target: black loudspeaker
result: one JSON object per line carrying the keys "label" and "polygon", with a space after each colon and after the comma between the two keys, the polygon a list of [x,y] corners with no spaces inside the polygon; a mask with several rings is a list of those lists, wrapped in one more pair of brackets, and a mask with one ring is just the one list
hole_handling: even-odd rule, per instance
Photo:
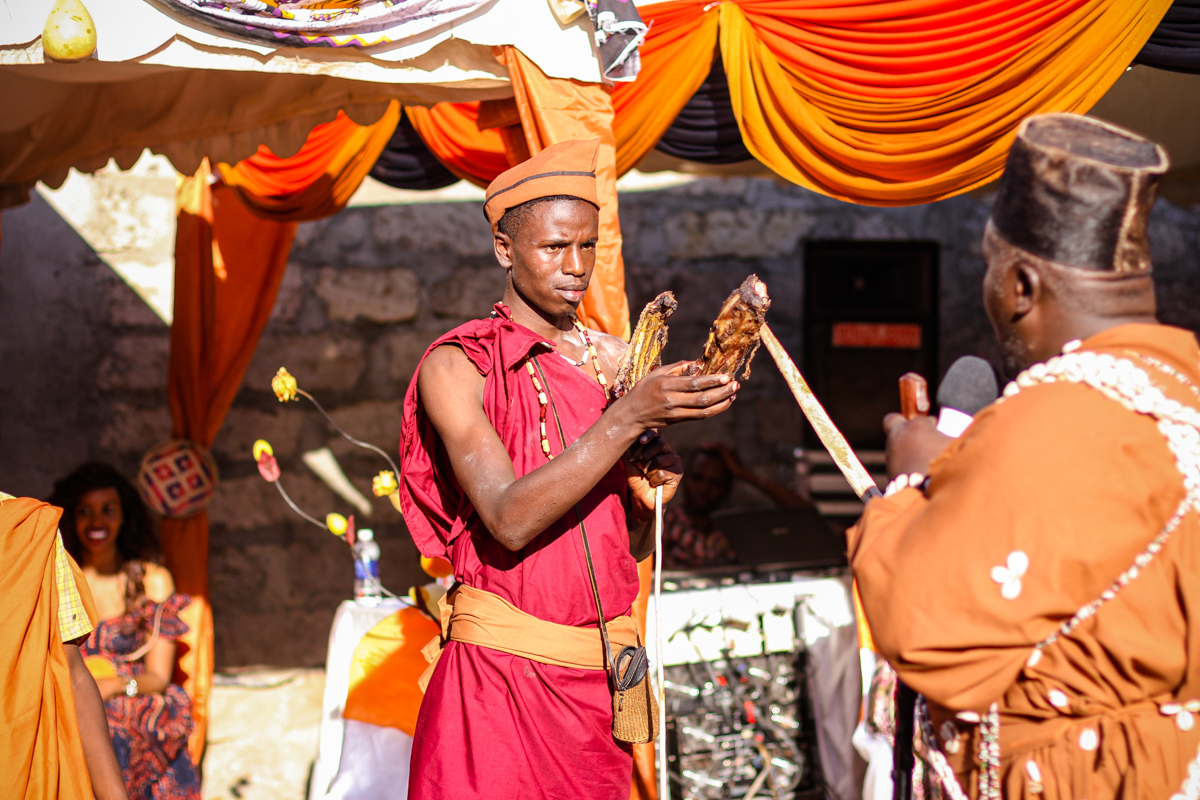
{"label": "black loudspeaker", "polygon": [[[919,241],[811,241],[805,246],[804,373],[815,394],[853,447],[880,450],[885,442],[881,422],[886,413],[899,410],[898,379],[905,372],[916,372],[935,385],[938,362],[938,243]],[[812,429],[807,431],[808,446],[821,446]]]}

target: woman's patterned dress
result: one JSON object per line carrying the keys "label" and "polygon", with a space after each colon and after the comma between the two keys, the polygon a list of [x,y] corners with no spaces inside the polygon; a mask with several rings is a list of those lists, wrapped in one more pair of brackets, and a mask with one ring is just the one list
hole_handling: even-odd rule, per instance
{"label": "woman's patterned dress", "polygon": [[[186,742],[193,728],[191,700],[180,686],[172,684],[161,694],[119,695],[106,701],[107,721],[130,800],[200,800],[200,783],[198,772],[190,757]],[[113,662],[120,677],[139,679],[146,672],[143,660],[124,662],[120,658],[135,651],[151,638],[158,604],[147,600],[136,610],[123,616],[101,621],[83,647],[84,656],[102,656]],[[173,642],[188,631],[188,626],[179,619],[179,612],[191,602],[186,595],[174,594],[163,602],[159,636]]]}

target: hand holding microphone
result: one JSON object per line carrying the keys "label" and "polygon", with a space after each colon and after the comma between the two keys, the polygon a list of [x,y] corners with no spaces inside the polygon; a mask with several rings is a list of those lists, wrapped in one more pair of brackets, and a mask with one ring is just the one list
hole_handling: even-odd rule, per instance
{"label": "hand holding microphone", "polygon": [[902,413],[889,414],[883,422],[887,435],[887,468],[890,479],[901,474],[928,474],[929,463],[969,426],[974,414],[993,401],[998,394],[994,373],[987,362],[975,356],[964,356],[953,364],[943,380],[937,396],[941,411],[937,420],[928,416],[929,402],[923,379],[911,373],[901,379]]}

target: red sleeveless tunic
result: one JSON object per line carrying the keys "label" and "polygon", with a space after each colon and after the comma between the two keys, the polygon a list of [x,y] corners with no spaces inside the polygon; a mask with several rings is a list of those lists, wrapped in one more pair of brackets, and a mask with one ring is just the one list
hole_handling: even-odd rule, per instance
{"label": "red sleeveless tunic", "polygon": [[[418,718],[410,772],[409,797],[413,800],[484,797],[496,800],[536,797],[627,800],[632,768],[630,749],[611,737],[611,698],[605,672],[551,666],[485,648],[451,641],[447,644],[426,692]],[[542,620],[573,626],[596,625],[598,621],[574,509],[545,530],[518,553],[507,551],[488,531],[457,482],[441,440],[423,410],[417,391],[418,368],[405,398],[401,446],[400,496],[407,526],[422,555],[449,558],[458,582],[494,593]],[[524,365],[526,357],[536,357],[568,445],[599,419],[606,405],[606,395],[592,376],[563,359],[548,342],[511,320],[507,307],[497,303],[494,318],[467,323],[435,341],[426,353],[447,342],[461,347],[485,380],[483,409],[509,452],[517,479],[548,462],[541,448],[538,398]],[[608,619],[629,612],[638,590],[637,564],[629,551],[626,512],[627,483],[618,462],[581,502],[602,601]],[[554,455],[562,451],[553,412],[547,413],[547,434]]]}

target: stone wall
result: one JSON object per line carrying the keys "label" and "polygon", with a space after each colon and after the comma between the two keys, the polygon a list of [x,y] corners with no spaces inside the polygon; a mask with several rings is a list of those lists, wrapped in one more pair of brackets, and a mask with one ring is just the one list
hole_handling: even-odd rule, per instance
{"label": "stone wall", "polygon": [[[320,664],[336,603],[352,594],[352,565],[345,544],[295,515],[256,471],[249,448],[257,437],[272,441],[292,497],[314,515],[350,509],[302,464],[303,453],[329,446],[359,490],[370,498],[370,478],[385,463],[337,436],[307,401],[280,406],[268,387],[272,373],[285,365],[348,432],[393,452],[398,441],[401,400],[418,360],[430,340],[465,320],[486,314],[503,290],[503,274],[493,261],[489,231],[475,202],[350,208],[335,217],[300,227],[279,299],[240,392],[213,449],[224,480],[212,505],[211,572],[218,666]],[[53,481],[87,458],[106,458],[131,475],[145,449],[170,435],[166,402],[167,328],[50,206],[36,196],[32,204],[3,213],[0,280],[0,488],[45,497]],[[987,199],[960,198],[915,208],[877,209],[849,205],[763,179],[703,179],[670,189],[626,194],[621,197],[628,289],[634,313],[658,291],[673,289],[679,301],[666,359],[694,358],[721,300],[750,272],[757,272],[771,289],[773,326],[788,350],[800,354],[804,242],[812,239],[933,240],[941,245],[941,365],[965,353],[998,356],[979,296],[984,265],[979,244],[988,211]],[[711,439],[735,444],[747,465],[786,480],[804,422],[768,358],[761,356],[731,412],[708,422],[672,429],[669,437],[684,451]],[[1163,321],[1199,328],[1200,212],[1159,203],[1151,227]],[[370,521],[381,547],[383,581],[397,592],[422,579],[414,548],[391,505],[376,500]]]}

